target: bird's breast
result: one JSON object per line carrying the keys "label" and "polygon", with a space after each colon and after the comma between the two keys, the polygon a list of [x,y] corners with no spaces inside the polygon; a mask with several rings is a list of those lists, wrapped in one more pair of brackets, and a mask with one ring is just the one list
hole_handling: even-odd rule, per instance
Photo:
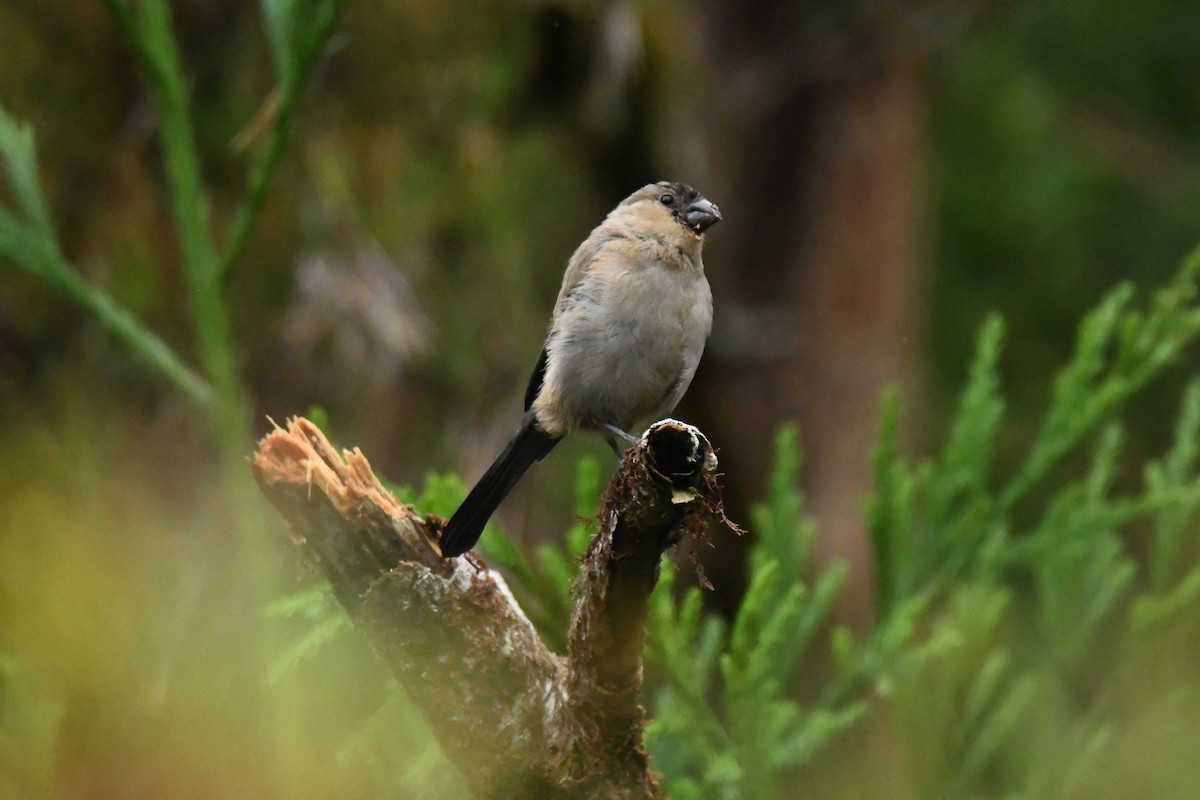
{"label": "bird's breast", "polygon": [[634,423],[671,408],[692,377],[711,324],[711,294],[701,267],[677,268],[654,259],[638,259],[613,269],[599,262],[560,309],[547,340],[548,358],[544,387],[534,407],[545,426],[569,431],[609,423],[628,430]]}

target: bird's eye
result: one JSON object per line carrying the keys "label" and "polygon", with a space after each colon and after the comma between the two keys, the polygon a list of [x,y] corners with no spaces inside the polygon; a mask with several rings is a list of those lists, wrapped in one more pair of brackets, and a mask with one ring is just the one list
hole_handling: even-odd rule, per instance
{"label": "bird's eye", "polygon": [[674,197],[669,194],[664,194],[660,196],[660,201],[663,205],[668,206],[672,205],[674,201]]}

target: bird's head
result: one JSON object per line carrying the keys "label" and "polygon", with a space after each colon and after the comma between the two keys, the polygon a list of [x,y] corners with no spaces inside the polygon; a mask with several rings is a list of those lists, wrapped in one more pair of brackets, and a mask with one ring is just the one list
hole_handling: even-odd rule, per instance
{"label": "bird's head", "polygon": [[688,184],[677,182],[664,181],[648,185],[630,195],[621,205],[627,206],[638,205],[656,216],[672,219],[689,231],[693,235],[700,238],[708,228],[722,220],[719,208]]}

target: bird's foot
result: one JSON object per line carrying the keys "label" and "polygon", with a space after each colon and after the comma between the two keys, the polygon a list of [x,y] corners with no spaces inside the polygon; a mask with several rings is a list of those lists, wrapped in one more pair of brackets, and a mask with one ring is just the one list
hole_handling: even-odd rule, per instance
{"label": "bird's foot", "polygon": [[619,455],[620,453],[616,448],[615,438],[619,438],[631,445],[635,444],[641,440],[618,427],[608,423],[603,423],[600,427],[605,431],[613,435],[607,439],[609,443]]}

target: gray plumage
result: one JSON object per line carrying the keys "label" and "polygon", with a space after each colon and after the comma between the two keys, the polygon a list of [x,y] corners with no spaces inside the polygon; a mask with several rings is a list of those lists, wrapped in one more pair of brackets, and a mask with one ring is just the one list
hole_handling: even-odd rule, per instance
{"label": "gray plumage", "polygon": [[673,409],[692,381],[711,328],[712,300],[701,257],[704,232],[721,218],[718,208],[686,184],[665,182],[644,186],[620,203],[577,249],[568,263],[543,350],[526,394],[526,413],[519,431],[450,520],[440,542],[444,556],[459,555],[475,544],[488,518],[524,471],[547,453],[562,436],[582,430],[632,438],[628,432],[637,422],[659,418]]}

